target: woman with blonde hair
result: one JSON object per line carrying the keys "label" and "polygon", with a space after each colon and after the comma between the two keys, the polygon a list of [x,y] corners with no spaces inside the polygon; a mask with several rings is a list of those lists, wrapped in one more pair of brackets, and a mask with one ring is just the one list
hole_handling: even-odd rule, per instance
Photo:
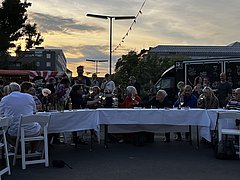
{"label": "woman with blonde hair", "polygon": [[218,99],[215,95],[213,91],[210,87],[209,88],[208,86],[204,88],[202,94],[199,96],[198,101],[198,106],[199,108],[210,109],[215,109],[219,107],[219,103]]}

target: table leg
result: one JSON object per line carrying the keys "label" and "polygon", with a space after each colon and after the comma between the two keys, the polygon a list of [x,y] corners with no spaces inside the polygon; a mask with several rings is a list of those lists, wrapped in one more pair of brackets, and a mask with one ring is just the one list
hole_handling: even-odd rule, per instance
{"label": "table leg", "polygon": [[90,151],[94,150],[93,149],[93,136],[94,130],[92,128],[90,131]]}
{"label": "table leg", "polygon": [[105,134],[104,135],[104,145],[107,150],[108,148],[108,125],[104,125]]}
{"label": "table leg", "polygon": [[197,128],[197,149],[199,149],[199,144],[200,146],[199,141],[199,129],[198,124],[196,128]]}
{"label": "table leg", "polygon": [[189,126],[189,135],[190,145],[192,145],[192,128],[190,124]]}

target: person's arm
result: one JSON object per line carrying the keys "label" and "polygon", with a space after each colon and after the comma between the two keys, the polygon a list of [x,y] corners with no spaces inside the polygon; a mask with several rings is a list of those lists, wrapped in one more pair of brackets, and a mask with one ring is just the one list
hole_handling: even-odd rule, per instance
{"label": "person's arm", "polygon": [[96,104],[100,101],[102,100],[99,98],[98,99],[92,100],[88,100],[87,102],[87,106],[91,106]]}

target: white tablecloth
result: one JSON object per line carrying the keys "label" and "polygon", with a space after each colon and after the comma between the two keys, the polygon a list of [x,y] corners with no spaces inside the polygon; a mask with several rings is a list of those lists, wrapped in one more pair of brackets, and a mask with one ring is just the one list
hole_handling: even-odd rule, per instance
{"label": "white tablecloth", "polygon": [[63,112],[40,112],[43,114],[50,113],[51,115],[51,120],[50,120],[48,132],[50,133],[67,132],[71,132],[76,131],[93,129],[97,130],[98,125],[97,120],[97,114],[95,110],[86,109],[82,109],[80,110],[74,110],[70,111],[66,110]]}
{"label": "white tablecloth", "polygon": [[[93,129],[98,130],[99,124],[118,125],[114,128],[108,132],[124,132],[149,131],[156,132],[163,131],[167,132],[178,131],[186,131],[189,125],[194,126],[198,126],[201,128],[200,132],[201,136],[210,141],[211,139],[210,133],[210,129],[214,129],[216,121],[218,111],[226,111],[228,110],[217,109],[213,109],[207,110],[190,108],[192,109],[184,109],[180,110],[176,109],[114,109],[116,108],[108,109],[101,108],[96,110],[86,109],[77,110],[60,112],[51,112],[51,120],[49,126],[49,133],[68,132]],[[235,125],[231,123],[227,125],[231,127]]]}
{"label": "white tablecloth", "polygon": [[[239,110],[234,110],[218,109],[209,109],[208,108],[207,113],[209,116],[211,122],[210,127],[211,130],[214,130],[216,125],[217,117],[217,113],[220,112],[239,112]],[[237,128],[235,124],[235,120],[229,119],[225,119],[227,120],[223,122],[222,127],[227,128]]]}
{"label": "white tablecloth", "polygon": [[210,127],[210,121],[209,117],[207,113],[204,109],[185,109],[181,110],[175,109],[124,109],[97,109],[97,110],[99,114],[98,118],[98,123],[101,124],[159,124],[164,125],[162,124],[169,125],[194,125]]}
{"label": "white tablecloth", "polygon": [[[210,119],[205,109],[184,109],[180,110],[176,109],[97,109],[98,115],[98,123],[101,124],[113,125],[117,125],[122,128],[123,132],[126,127],[129,131],[129,126],[134,133],[138,130],[149,129],[155,125],[159,125],[189,126],[189,125],[193,126],[197,126],[201,127],[201,136],[211,142],[210,129]],[[167,126],[166,127],[165,131],[168,132]],[[112,132],[111,128],[109,132]],[[119,129],[115,131],[119,132]]]}

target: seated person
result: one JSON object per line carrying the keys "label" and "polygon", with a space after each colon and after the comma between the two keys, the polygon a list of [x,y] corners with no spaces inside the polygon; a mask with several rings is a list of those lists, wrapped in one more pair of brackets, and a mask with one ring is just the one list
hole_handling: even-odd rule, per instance
{"label": "seated person", "polygon": [[136,106],[140,106],[142,103],[142,99],[138,96],[136,88],[133,86],[127,86],[126,91],[126,97],[125,97],[123,102],[119,104],[119,107],[128,108],[132,108]]}
{"label": "seated person", "polygon": [[101,98],[98,96],[102,96],[99,94],[101,94],[100,89],[98,86],[94,86],[93,88],[92,86],[92,92],[87,99],[87,107],[92,108],[90,109],[95,109],[99,107],[102,107]]}
{"label": "seated person", "polygon": [[[126,91],[126,96],[124,99],[123,103],[119,103],[119,107],[124,108],[132,108],[137,106],[141,106],[142,104],[142,99],[138,96],[136,88],[133,86],[127,86]],[[114,137],[120,139],[119,142],[124,142],[122,141],[130,142],[136,145],[137,146],[143,146],[145,141],[147,140],[146,137],[146,132],[139,132],[135,133],[127,133],[114,135],[116,136]]]}
{"label": "seated person", "polygon": [[[36,112],[36,105],[32,96],[32,95],[25,93],[20,93],[21,89],[20,85],[14,82],[13,82],[9,84],[10,94],[7,96],[3,97],[0,103],[0,113],[7,117],[12,116],[13,116],[13,121],[7,132],[9,138],[10,135],[10,139],[9,143],[13,145],[15,145],[18,129],[21,114],[22,115],[31,115]],[[41,131],[41,127],[38,123],[34,122],[35,123],[29,123],[24,125],[24,126],[26,130],[25,132],[26,136],[35,136],[39,135]],[[35,152],[37,148],[38,142],[31,142],[31,152]]]}
{"label": "seated person", "polygon": [[[192,94],[192,87],[189,85],[185,85],[183,92],[181,93],[178,99],[174,104],[175,107],[179,107],[180,103],[183,102],[183,105],[180,105],[184,107],[196,108],[197,106],[197,98],[196,96]],[[177,132],[177,138],[176,140],[180,141],[182,140],[181,133],[179,132]],[[185,133],[185,134],[187,141],[189,137],[189,133]]]}
{"label": "seated person", "polygon": [[[172,107],[172,105],[170,101],[168,99],[168,95],[165,90],[160,90],[156,93],[156,97],[149,102],[146,107],[150,107],[163,108],[168,108]],[[163,142],[170,142],[170,133],[165,133],[165,141]]]}
{"label": "seated person", "polygon": [[219,106],[218,98],[215,95],[213,91],[210,87],[206,86],[203,90],[202,94],[200,95],[198,99],[198,104],[196,105],[200,108],[207,109],[217,109]]}
{"label": "seated person", "polygon": [[118,103],[122,103],[124,101],[122,95],[122,89],[119,87],[117,87],[115,88],[113,93],[116,98],[117,96],[118,102]]}
{"label": "seated person", "polygon": [[22,83],[21,84],[21,92],[23,93],[27,93],[33,96],[34,100],[36,104],[36,110],[39,111],[43,111],[42,104],[38,97],[36,96],[36,92],[35,88],[34,88],[32,83],[28,82],[24,82]]}
{"label": "seated person", "polygon": [[236,88],[235,91],[235,96],[231,98],[228,102],[227,106],[225,107],[228,109],[233,109],[240,110],[240,88]]}
{"label": "seated person", "polygon": [[84,97],[83,99],[83,95],[85,95],[84,89],[84,85],[78,84],[74,84],[72,87],[71,92],[70,90],[70,95],[69,95],[71,99],[72,104],[72,108],[75,109],[81,109],[86,107],[86,103]]}

